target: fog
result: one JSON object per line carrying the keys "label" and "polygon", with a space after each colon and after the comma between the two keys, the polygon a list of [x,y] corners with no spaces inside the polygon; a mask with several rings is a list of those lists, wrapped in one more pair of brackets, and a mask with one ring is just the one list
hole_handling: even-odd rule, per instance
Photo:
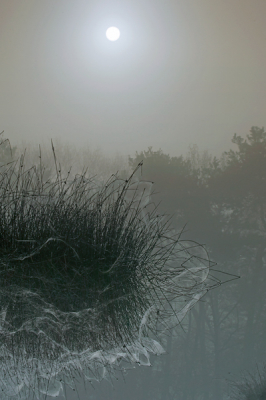
{"label": "fog", "polygon": [[[66,389],[67,399],[115,400],[134,399],[171,400],[241,400],[265,398],[266,326],[265,268],[266,264],[265,242],[266,230],[265,204],[266,138],[265,126],[266,77],[265,26],[266,4],[264,0],[233,0],[129,1],[34,1],[0,0],[0,132],[5,131],[1,138],[10,140],[11,152],[7,141],[0,145],[0,166],[18,159],[26,148],[25,168],[42,163],[45,167],[43,179],[55,179],[58,162],[61,174],[72,181],[87,168],[86,177],[93,177],[99,187],[115,174],[125,181],[137,167],[137,181],[145,181],[154,189],[149,200],[158,206],[158,213],[172,216],[172,228],[182,233],[181,239],[194,241],[205,246],[210,260],[216,263],[210,270],[209,279],[221,283],[202,297],[175,329],[171,329],[160,341],[166,353],[151,357],[151,367],[127,362],[121,365],[129,370],[123,374],[119,371],[107,381],[87,383],[84,388],[83,377],[76,376],[77,387]],[[118,41],[109,43],[104,33],[110,25],[119,27],[121,35]],[[51,145],[55,148],[56,161]]]}
{"label": "fog", "polygon": [[[266,35],[264,27],[265,4],[264,0],[186,1],[106,1],[32,1],[2,0],[0,5],[1,93],[1,128],[12,139],[39,142],[58,137],[82,147],[85,143],[109,153],[131,154],[151,146],[176,156],[187,150],[188,145],[196,143],[203,149],[207,147],[211,152],[220,153],[227,148],[233,133],[244,134],[252,125],[263,126],[265,107],[265,43]],[[109,25],[118,25],[121,31],[121,38],[116,42],[107,42],[105,32]]]}

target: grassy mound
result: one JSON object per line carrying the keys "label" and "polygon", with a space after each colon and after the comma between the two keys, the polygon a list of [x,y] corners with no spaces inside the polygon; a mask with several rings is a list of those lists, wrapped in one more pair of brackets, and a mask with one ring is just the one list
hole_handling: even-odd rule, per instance
{"label": "grassy mound", "polygon": [[211,288],[217,286],[219,282],[207,279],[211,263],[203,247],[191,242],[182,242],[180,235],[172,233],[169,219],[157,214],[155,206],[150,203],[151,183],[136,181],[136,173],[141,164],[126,181],[113,174],[104,186],[98,187],[93,180],[86,178],[86,171],[71,181],[62,175],[54,154],[56,172],[54,181],[44,181],[42,168],[33,167],[25,171],[23,155],[18,162],[2,166],[0,170],[0,241],[1,245],[0,258],[0,338],[2,366],[0,387],[4,400],[16,396],[22,398],[34,398],[36,391],[43,394],[58,395],[62,388],[61,381],[68,380],[76,370],[90,380],[93,374],[95,379],[101,379],[124,359],[149,366],[149,352],[158,354],[163,351],[158,342],[154,339],[159,332],[168,328],[174,316],[178,323],[192,306]]}

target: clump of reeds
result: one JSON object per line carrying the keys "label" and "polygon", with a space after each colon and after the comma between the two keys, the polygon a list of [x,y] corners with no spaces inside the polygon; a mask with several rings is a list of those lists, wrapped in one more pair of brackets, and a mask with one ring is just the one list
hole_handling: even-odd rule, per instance
{"label": "clump of reeds", "polygon": [[266,400],[266,367],[265,365],[259,368],[257,365],[257,370],[255,374],[248,373],[244,375],[240,381],[232,383],[232,394],[230,398],[237,400]]}
{"label": "clump of reeds", "polygon": [[211,288],[217,286],[219,282],[207,279],[211,263],[204,248],[194,243],[182,242],[180,235],[171,233],[170,222],[166,217],[157,215],[156,207],[150,203],[151,183],[138,183],[135,178],[138,167],[126,181],[113,174],[104,186],[98,187],[93,180],[86,178],[86,170],[70,182],[68,176],[63,177],[53,148],[55,164],[55,180],[44,181],[42,165],[24,170],[24,155],[17,162],[0,167],[0,341],[1,373],[0,386],[2,400],[17,397],[28,399],[42,396],[59,394],[64,384],[72,386],[71,378],[75,372],[81,373],[89,380],[102,378],[123,360],[149,365],[149,353],[160,354],[163,350],[155,339],[156,335],[170,326],[171,319],[176,318],[178,323],[189,309]]}

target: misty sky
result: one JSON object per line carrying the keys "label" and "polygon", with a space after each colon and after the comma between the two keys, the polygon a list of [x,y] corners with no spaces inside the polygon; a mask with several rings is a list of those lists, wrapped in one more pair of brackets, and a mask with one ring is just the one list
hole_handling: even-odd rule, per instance
{"label": "misty sky", "polygon": [[[178,155],[187,151],[189,144],[197,143],[202,150],[206,148],[217,154],[231,147],[231,138],[235,132],[245,136],[253,125],[266,126],[266,31],[265,26],[266,0],[52,0],[0,0],[0,129],[13,143],[22,140],[38,142],[55,137],[84,146],[100,147],[106,152],[118,152],[132,155],[152,145],[155,151],[160,148],[171,155]],[[108,42],[105,36],[106,29],[113,25],[118,26],[122,34],[118,42]]]}

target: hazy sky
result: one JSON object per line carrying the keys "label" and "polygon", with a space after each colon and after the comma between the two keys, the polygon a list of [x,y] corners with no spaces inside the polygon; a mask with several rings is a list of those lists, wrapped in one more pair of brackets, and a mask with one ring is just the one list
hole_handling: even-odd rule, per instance
{"label": "hazy sky", "polygon": [[[22,139],[37,142],[56,137],[82,145],[100,146],[105,152],[114,151],[132,155],[153,145],[154,150],[160,148],[171,156],[186,152],[189,144],[197,143],[201,149],[207,148],[216,153],[229,149],[234,132],[245,136],[253,125],[266,126],[266,31],[265,26],[266,0],[45,0],[0,0],[0,131],[5,130],[5,137],[9,137],[13,143]],[[120,28],[121,36],[117,42],[109,42],[105,36],[106,29],[113,25]]]}

